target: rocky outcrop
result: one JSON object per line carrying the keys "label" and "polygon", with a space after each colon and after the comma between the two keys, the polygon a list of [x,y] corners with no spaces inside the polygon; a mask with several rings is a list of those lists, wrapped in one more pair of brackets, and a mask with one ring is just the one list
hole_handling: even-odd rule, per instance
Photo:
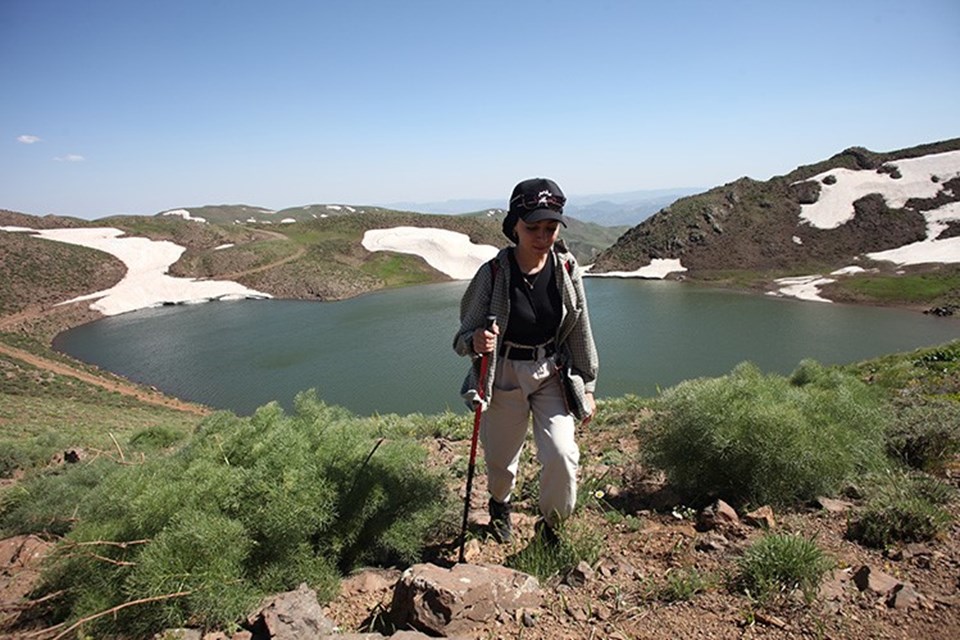
{"label": "rocky outcrop", "polygon": [[395,588],[391,611],[392,622],[401,627],[411,627],[433,635],[448,636],[467,633],[473,628],[493,620],[502,613],[512,617],[523,610],[536,609],[541,605],[542,593],[537,578],[497,565],[476,565],[458,564],[449,570],[432,564],[418,564],[406,570]]}

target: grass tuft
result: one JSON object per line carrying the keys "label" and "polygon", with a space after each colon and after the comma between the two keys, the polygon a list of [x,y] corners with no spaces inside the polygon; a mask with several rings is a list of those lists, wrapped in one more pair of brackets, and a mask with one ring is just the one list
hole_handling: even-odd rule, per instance
{"label": "grass tuft", "polygon": [[932,540],[945,535],[953,517],[943,506],[955,498],[955,489],[931,476],[902,472],[891,472],[874,477],[867,487],[867,501],[859,516],[849,522],[847,536],[869,547],[884,548],[898,542],[916,542]]}
{"label": "grass tuft", "polygon": [[738,562],[739,573],[737,580],[740,589],[759,602],[765,603],[778,596],[800,589],[809,603],[813,599],[825,573],[833,567],[833,562],[825,556],[815,542],[795,534],[767,534],[751,545]]}

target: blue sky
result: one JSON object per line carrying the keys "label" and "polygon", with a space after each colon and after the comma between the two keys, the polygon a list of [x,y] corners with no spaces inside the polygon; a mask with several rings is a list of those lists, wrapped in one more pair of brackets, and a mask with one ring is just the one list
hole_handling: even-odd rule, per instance
{"label": "blue sky", "polygon": [[514,182],[537,174],[555,178],[569,195],[722,184],[743,176],[766,179],[856,145],[882,152],[960,136],[960,3],[955,0],[707,1],[456,1],[0,0],[0,208],[94,218],[119,213],[153,214],[169,208],[239,202],[276,209],[312,203],[373,204],[470,198],[507,198]]}

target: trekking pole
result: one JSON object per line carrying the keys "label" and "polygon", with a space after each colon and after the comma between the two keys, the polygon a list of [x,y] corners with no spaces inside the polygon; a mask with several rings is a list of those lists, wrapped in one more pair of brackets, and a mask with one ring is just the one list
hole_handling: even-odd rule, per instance
{"label": "trekking pole", "polygon": [[[484,353],[481,357],[481,363],[477,389],[479,400],[476,404],[466,486],[466,493],[460,539],[458,563],[464,563],[464,550],[470,501],[474,474],[478,439],[482,408],[482,402],[485,396],[485,380],[489,364],[489,353]],[[496,321],[496,316],[489,314],[486,318],[486,330],[492,331]]]}

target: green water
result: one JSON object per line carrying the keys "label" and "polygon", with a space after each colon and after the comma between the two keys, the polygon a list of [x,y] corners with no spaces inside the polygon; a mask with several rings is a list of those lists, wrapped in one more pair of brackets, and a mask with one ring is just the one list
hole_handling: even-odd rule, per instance
{"label": "green water", "polygon": [[[458,324],[458,304],[466,283],[459,282],[381,292],[342,302],[240,301],[149,309],[97,321],[59,335],[54,347],[80,359],[186,399],[246,414],[274,399],[289,409],[297,391],[315,387],[326,402],[346,407],[358,414],[466,411],[457,394],[468,363],[453,353],[450,342]],[[827,364],[847,363],[960,338],[960,320],[934,317],[902,310],[806,302],[706,289],[682,283],[634,280],[588,279],[586,284],[595,336],[601,360],[598,396],[651,395],[684,379],[725,374],[738,363],[749,359],[765,371],[789,373],[801,359],[810,357]]]}

